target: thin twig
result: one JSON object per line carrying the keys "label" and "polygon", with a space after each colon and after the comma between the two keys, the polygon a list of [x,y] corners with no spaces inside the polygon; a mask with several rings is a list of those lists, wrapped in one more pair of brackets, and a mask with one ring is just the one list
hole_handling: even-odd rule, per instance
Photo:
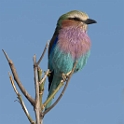
{"label": "thin twig", "polygon": [[[49,68],[45,73],[44,77],[40,80],[39,85],[39,101],[40,99],[39,103],[40,101],[40,106],[41,112],[40,112],[41,114],[44,108],[43,107],[42,98],[44,90],[44,87],[45,81],[47,77],[50,72]],[[38,75],[40,73],[40,69],[38,72]],[[39,77],[41,75],[37,76]]]}
{"label": "thin twig", "polygon": [[38,79],[37,70],[37,66],[35,66],[36,64],[36,57],[35,54],[33,58],[34,66],[34,76],[35,90],[35,108],[34,106],[35,112],[36,124],[40,124],[40,112],[39,109],[40,111],[39,97],[39,86]]}
{"label": "thin twig", "polygon": [[14,83],[14,81],[11,74],[9,72],[9,75],[10,81],[15,92],[18,97],[16,98],[18,98],[20,102],[19,102],[21,105],[23,110],[31,124],[35,124],[35,123],[30,116],[30,115],[24,103],[24,101],[23,101],[21,96],[16,87]]}
{"label": "thin twig", "polygon": [[49,42],[49,40],[46,44],[46,45],[42,54],[40,58],[36,64],[38,66],[40,63],[47,49],[49,45],[48,46]]}
{"label": "thin twig", "polygon": [[20,80],[19,79],[18,75],[16,71],[16,68],[15,68],[13,63],[12,60],[10,60],[6,52],[2,49],[3,52],[7,60],[13,75],[14,79],[19,87],[21,91],[23,94],[33,106],[35,105],[35,101],[26,90],[23,86]]}
{"label": "thin twig", "polygon": [[50,72],[49,68],[45,73],[44,77],[42,79],[39,83],[42,84],[45,80],[49,74]]}
{"label": "thin twig", "polygon": [[[41,86],[44,85],[39,83],[39,100],[40,104],[39,102],[40,106],[40,113],[41,111],[42,101],[42,97],[44,89],[45,88]],[[38,82],[40,82],[42,78],[42,71],[40,67],[38,66],[37,70],[38,78]]]}
{"label": "thin twig", "polygon": [[[60,95],[57,99],[48,109],[43,112],[43,118],[45,115],[46,114],[59,102],[59,101],[62,97],[67,87],[71,77],[72,77],[73,74],[77,63],[77,60],[74,64],[71,74],[69,73],[68,72],[69,75],[68,80],[67,80],[65,85]],[[58,87],[57,86],[57,88],[58,88]]]}
{"label": "thin twig", "polygon": [[42,78],[42,71],[40,67],[38,66],[37,70],[38,76],[38,81],[40,82]]}
{"label": "thin twig", "polygon": [[52,100],[55,95],[64,84],[64,81],[62,79],[58,86],[54,91],[44,103],[43,106],[43,110],[45,108],[48,103]]}

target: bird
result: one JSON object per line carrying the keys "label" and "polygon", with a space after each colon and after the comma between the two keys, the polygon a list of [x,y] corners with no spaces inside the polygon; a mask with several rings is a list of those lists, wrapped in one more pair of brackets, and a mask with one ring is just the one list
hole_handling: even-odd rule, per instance
{"label": "bird", "polygon": [[[89,18],[89,16],[84,12],[76,10],[72,10],[64,14],[58,19],[55,31],[50,41],[48,51],[48,68],[49,68],[51,72],[48,78],[49,83],[48,86],[48,95],[47,100],[53,92],[57,87],[62,79],[62,75],[63,73],[65,74],[69,72],[73,69],[74,63],[77,62],[76,65],[74,72],[74,73],[77,72],[83,68],[87,62],[88,56],[89,58],[90,52],[91,42],[89,37],[87,33],[87,29],[89,24],[98,23],[94,20]],[[49,108],[51,106],[52,102],[52,100],[46,105],[45,110]]]}

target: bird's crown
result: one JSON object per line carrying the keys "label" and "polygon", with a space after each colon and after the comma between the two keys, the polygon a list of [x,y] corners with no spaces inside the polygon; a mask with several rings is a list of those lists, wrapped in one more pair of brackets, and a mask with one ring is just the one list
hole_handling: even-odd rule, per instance
{"label": "bird's crown", "polygon": [[75,10],[68,12],[64,14],[61,16],[60,17],[58,20],[58,21],[57,25],[61,25],[61,23],[63,20],[70,19],[81,21],[84,21],[88,19],[89,18],[87,14],[83,12]]}

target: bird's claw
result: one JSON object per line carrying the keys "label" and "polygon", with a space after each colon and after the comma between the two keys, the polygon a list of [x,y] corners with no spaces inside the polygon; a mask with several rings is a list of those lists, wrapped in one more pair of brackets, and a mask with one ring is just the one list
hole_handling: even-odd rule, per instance
{"label": "bird's claw", "polygon": [[62,73],[62,77],[63,81],[67,81],[71,73],[71,70],[70,72],[66,73],[68,74]]}
{"label": "bird's claw", "polygon": [[66,74],[62,73],[62,77],[63,81],[66,81],[66,77],[67,79]]}

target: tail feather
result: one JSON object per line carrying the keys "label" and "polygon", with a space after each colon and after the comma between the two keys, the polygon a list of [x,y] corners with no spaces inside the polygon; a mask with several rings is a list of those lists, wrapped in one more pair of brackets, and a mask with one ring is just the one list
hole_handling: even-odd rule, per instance
{"label": "tail feather", "polygon": [[[47,99],[48,99],[53,92],[58,86],[62,78],[59,76],[54,74],[52,82],[50,88],[49,93]],[[45,109],[47,109],[51,106],[52,102],[52,100],[46,105]]]}

